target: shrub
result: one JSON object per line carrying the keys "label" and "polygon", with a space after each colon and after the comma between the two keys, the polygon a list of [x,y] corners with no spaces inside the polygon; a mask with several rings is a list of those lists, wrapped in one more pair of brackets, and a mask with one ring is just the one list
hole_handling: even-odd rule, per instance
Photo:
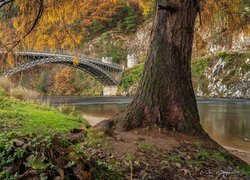
{"label": "shrub", "polygon": [[37,98],[40,94],[35,91],[31,90],[28,90],[24,88],[20,87],[17,87],[10,90],[10,96],[14,97],[15,98],[20,100],[24,100],[28,101],[29,100],[33,100]]}
{"label": "shrub", "polygon": [[0,86],[0,97],[5,96],[6,95],[6,91],[2,88]]}
{"label": "shrub", "polygon": [[11,89],[14,88],[14,84],[7,78],[1,78],[0,81],[0,87],[2,87],[6,92],[10,92]]}
{"label": "shrub", "polygon": [[206,68],[208,63],[210,60],[210,58],[196,58],[198,59],[194,59],[192,62],[192,75],[195,77],[200,77],[204,74],[205,68]]}
{"label": "shrub", "polygon": [[45,72],[44,72],[40,75],[38,83],[38,90],[42,93],[46,93],[47,91],[47,87],[46,80],[47,82],[47,77]]}
{"label": "shrub", "polygon": [[59,111],[65,114],[74,115],[75,116],[80,115],[80,112],[76,110],[77,109],[73,106],[69,106],[65,104],[61,105],[58,107]]}
{"label": "shrub", "polygon": [[219,53],[218,52],[218,57],[223,58],[225,58],[229,55],[228,52],[224,51],[223,51]]}

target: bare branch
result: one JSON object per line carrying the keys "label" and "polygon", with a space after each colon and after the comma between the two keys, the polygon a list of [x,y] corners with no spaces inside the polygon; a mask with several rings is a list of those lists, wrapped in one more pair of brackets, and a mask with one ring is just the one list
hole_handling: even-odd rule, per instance
{"label": "bare branch", "polygon": [[14,45],[5,53],[8,53],[12,51],[17,45],[21,43],[21,41],[27,37],[34,29],[38,23],[42,15],[44,8],[44,3],[43,1],[45,0],[38,0],[39,2],[39,10],[35,20],[34,21],[33,25],[32,26],[27,33],[18,40],[19,41],[14,42]]}
{"label": "bare branch", "polygon": [[7,4],[11,3],[12,2],[14,1],[12,0],[0,0],[0,8],[1,8]]}

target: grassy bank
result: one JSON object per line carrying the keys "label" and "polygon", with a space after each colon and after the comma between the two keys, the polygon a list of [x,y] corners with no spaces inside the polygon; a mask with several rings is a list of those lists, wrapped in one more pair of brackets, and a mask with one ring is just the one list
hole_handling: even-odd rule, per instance
{"label": "grassy bank", "polygon": [[53,107],[31,103],[26,102],[4,96],[2,90],[2,94],[0,94],[0,130],[1,128],[0,136],[8,136],[9,134],[24,135],[29,135],[38,133],[41,134],[52,135],[58,133],[62,133],[74,128],[79,128],[86,125],[88,123],[80,117],[80,115],[73,114],[73,112],[66,114]]}
{"label": "grassy bank", "polygon": [[6,96],[4,91],[0,90],[0,179],[87,179],[101,179],[105,180],[134,179],[192,179],[196,178],[205,179],[246,179],[250,174],[250,167],[246,164],[231,155],[225,150],[204,139],[200,139],[196,137],[191,137],[175,132],[167,132],[156,129],[138,129],[128,132],[122,132],[108,137],[103,131],[92,129],[87,129],[88,123],[71,107],[63,106],[57,108],[31,103],[25,102]]}
{"label": "grassy bank", "polygon": [[44,170],[49,167],[53,167],[53,164],[50,159],[45,153],[51,149],[52,141],[53,137],[57,134],[68,132],[73,129],[86,127],[89,124],[71,107],[63,106],[58,109],[50,106],[27,102],[18,100],[12,97],[8,97],[6,92],[2,89],[0,89],[0,179],[17,179],[19,174],[25,173],[27,170],[36,169]]}

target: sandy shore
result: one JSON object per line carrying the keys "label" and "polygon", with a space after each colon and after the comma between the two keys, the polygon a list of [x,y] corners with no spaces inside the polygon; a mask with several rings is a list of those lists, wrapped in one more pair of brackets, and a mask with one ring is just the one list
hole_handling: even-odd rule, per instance
{"label": "sandy shore", "polygon": [[229,147],[223,147],[226,149],[231,153],[236,156],[238,157],[249,164],[250,166],[250,153],[249,151],[245,151]]}
{"label": "sandy shore", "polygon": [[96,117],[85,115],[82,116],[88,121],[91,126],[93,126],[102,121],[103,120],[107,119],[109,118],[97,117]]}

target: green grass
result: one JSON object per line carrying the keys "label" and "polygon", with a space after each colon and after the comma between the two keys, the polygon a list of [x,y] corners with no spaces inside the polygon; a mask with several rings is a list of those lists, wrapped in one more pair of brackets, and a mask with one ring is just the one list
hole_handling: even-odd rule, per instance
{"label": "green grass", "polygon": [[155,145],[151,144],[150,144],[143,142],[138,141],[136,144],[138,145],[139,149],[140,149],[146,152],[151,153],[156,153],[157,151],[157,149]]}
{"label": "green grass", "polygon": [[4,96],[0,96],[0,136],[6,136],[10,134],[25,135],[35,134],[44,135],[53,135],[53,134],[66,132],[74,128],[79,128],[83,126],[87,125],[87,121],[80,117],[80,116],[64,114],[55,108],[47,106],[38,105],[38,104],[24,102],[11,98],[6,97]]}

